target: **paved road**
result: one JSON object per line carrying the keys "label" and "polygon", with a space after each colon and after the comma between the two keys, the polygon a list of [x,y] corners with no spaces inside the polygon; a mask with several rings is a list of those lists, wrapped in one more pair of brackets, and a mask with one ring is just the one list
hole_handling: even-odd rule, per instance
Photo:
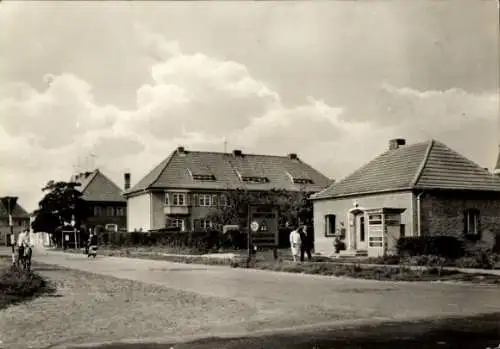
{"label": "paved road", "polygon": [[[98,256],[97,260],[88,260],[86,256],[50,251],[36,251],[33,258],[37,261],[115,277],[162,285],[170,288],[191,291],[205,295],[235,299],[249,304],[270,315],[284,314],[292,308],[336,310],[345,314],[355,314],[352,318],[407,319],[453,315],[462,316],[500,312],[500,288],[496,286],[450,284],[442,283],[410,283],[344,279],[311,275],[302,275],[254,270],[231,269],[227,267],[181,264],[164,261],[158,261]],[[311,324],[321,322],[323,318],[318,314],[317,319],[311,319]]]}

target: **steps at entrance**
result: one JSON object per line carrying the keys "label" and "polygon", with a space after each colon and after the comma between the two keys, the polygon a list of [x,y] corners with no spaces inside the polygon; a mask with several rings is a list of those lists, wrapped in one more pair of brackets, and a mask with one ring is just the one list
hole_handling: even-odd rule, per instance
{"label": "steps at entrance", "polygon": [[355,255],[357,257],[368,257],[368,251],[366,250],[356,250]]}

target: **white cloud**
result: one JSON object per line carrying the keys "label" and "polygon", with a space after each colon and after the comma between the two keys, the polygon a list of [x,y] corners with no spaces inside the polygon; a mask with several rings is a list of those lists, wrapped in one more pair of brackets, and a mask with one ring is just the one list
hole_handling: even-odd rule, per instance
{"label": "white cloud", "polygon": [[410,141],[418,140],[429,134],[418,130],[432,130],[434,136],[443,130],[466,127],[477,118],[490,118],[498,109],[498,98],[472,95],[460,90],[426,92],[384,85],[377,90],[376,98],[363,100],[354,105],[333,106],[309,96],[306,103],[292,107],[284,104],[278,92],[254,76],[244,64],[197,53],[184,52],[178,42],[168,42],[161,36],[140,28],[136,30],[142,46],[154,61],[151,66],[149,82],[136,87],[135,107],[126,109],[116,105],[102,105],[97,102],[90,83],[70,73],[42,77],[47,85],[42,89],[36,89],[21,82],[2,87],[0,95],[0,124],[2,171],[0,175],[0,192],[9,194],[22,193],[21,202],[31,210],[42,194],[38,191],[48,179],[68,179],[73,165],[93,152],[97,157],[96,164],[121,185],[122,171],[132,171],[133,182],[137,181],[177,146],[182,145],[192,149],[222,150],[224,138],[229,136],[229,149],[240,148],[244,151],[279,154],[295,152],[312,165],[333,177],[343,176],[385,149],[388,138],[404,136]]}

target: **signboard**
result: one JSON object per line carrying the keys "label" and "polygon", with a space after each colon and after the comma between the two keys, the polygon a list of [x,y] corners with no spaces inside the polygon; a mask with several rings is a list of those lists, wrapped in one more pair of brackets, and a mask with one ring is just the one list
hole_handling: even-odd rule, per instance
{"label": "signboard", "polygon": [[278,229],[278,211],[276,207],[268,205],[250,206],[249,218],[251,223],[250,228],[252,232],[251,237],[252,244],[257,247],[262,248],[262,247],[275,248],[278,246],[278,238],[279,234]]}
{"label": "signboard", "polygon": [[69,235],[65,235],[65,241],[69,241]]}

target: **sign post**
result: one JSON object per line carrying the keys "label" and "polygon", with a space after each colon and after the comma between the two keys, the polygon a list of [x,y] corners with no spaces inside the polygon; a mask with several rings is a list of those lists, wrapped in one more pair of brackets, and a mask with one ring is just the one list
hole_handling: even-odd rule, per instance
{"label": "sign post", "polygon": [[279,235],[278,226],[278,208],[272,205],[255,205],[249,207],[249,231],[251,235],[251,242],[254,248],[273,248],[273,254],[275,261],[277,258],[277,252]]}

